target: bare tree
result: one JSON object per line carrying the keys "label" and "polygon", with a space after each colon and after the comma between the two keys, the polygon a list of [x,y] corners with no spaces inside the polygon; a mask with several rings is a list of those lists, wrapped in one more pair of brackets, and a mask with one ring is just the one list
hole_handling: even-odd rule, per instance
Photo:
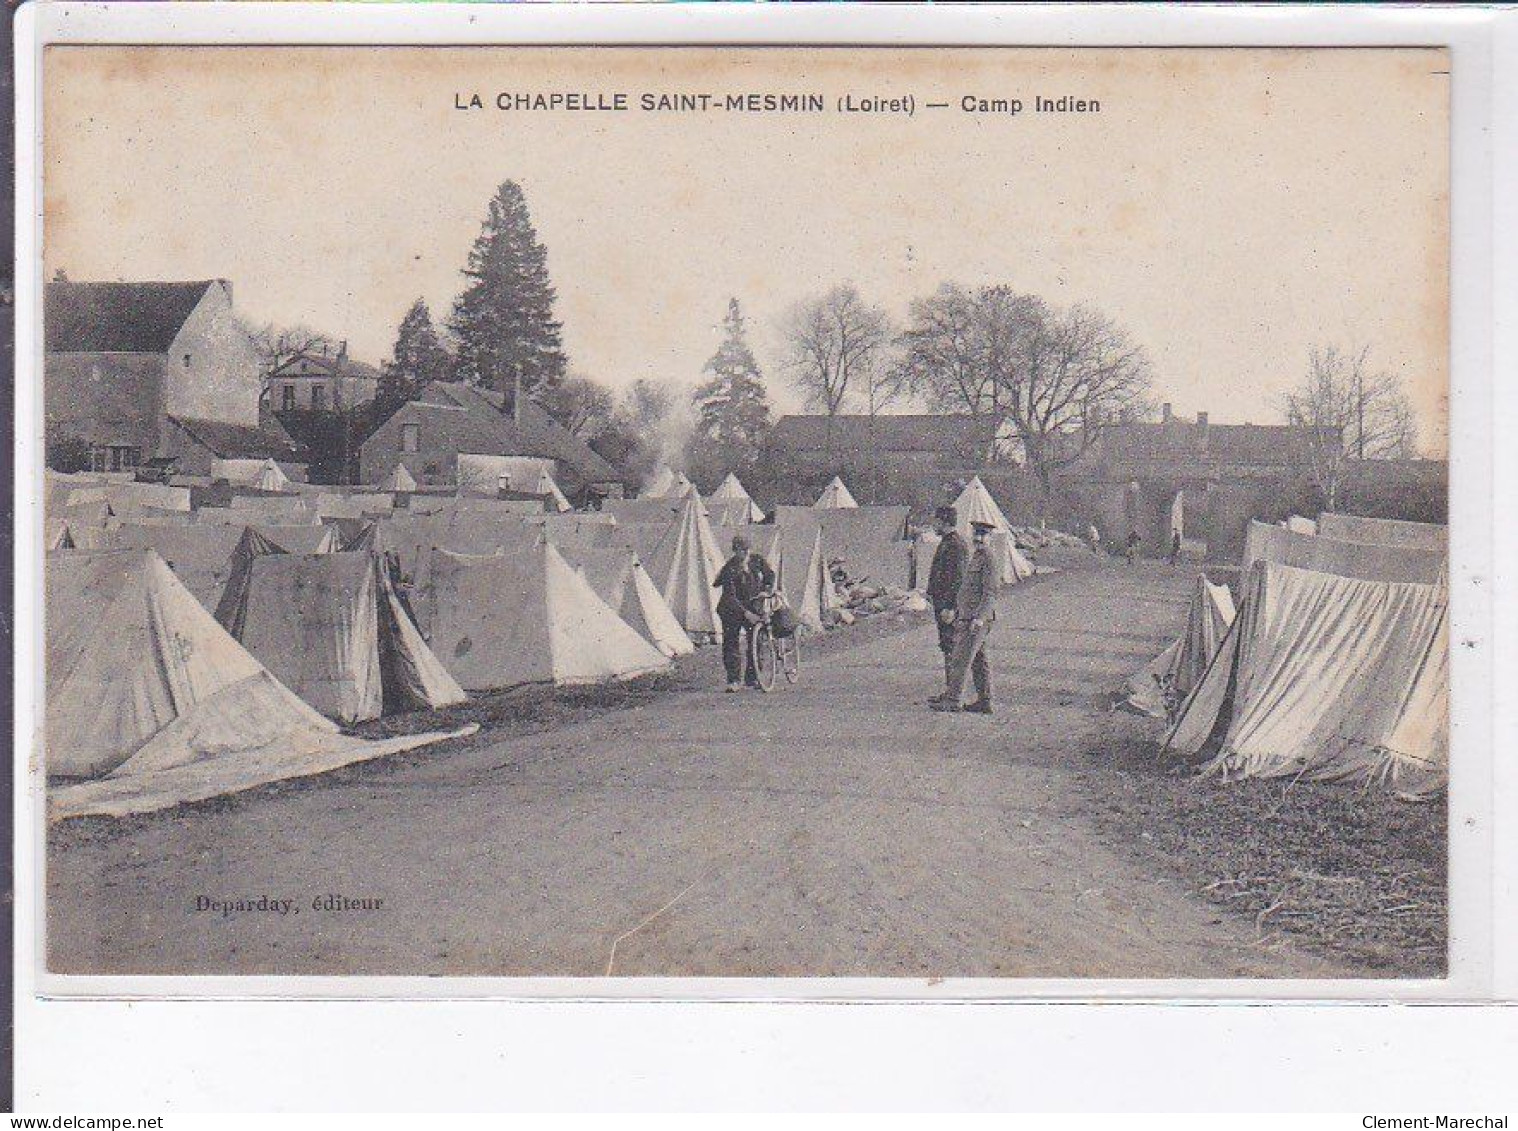
{"label": "bare tree", "polygon": [[1124,329],[1095,309],[1082,305],[1066,309],[1010,301],[1006,307],[1013,321],[992,354],[1000,393],[1006,403],[1006,414],[1020,442],[1027,465],[1036,474],[1047,498],[1055,472],[1081,459],[1110,425],[1138,418],[1147,411],[1151,372],[1147,356]]}
{"label": "bare tree", "polygon": [[304,326],[278,327],[271,323],[258,328],[251,328],[246,331],[260,359],[262,370],[266,375],[300,354],[335,353],[338,345],[337,339]]}
{"label": "bare tree", "polygon": [[1388,371],[1371,369],[1368,345],[1352,353],[1330,344],[1310,350],[1308,370],[1299,387],[1284,396],[1282,406],[1287,423],[1301,430],[1296,442],[1295,458],[1323,494],[1327,508],[1334,508],[1353,460],[1409,458],[1414,454],[1417,432],[1413,411],[1399,379]]}
{"label": "bare tree", "polygon": [[993,433],[1009,433],[1047,494],[1055,472],[1081,458],[1109,425],[1140,416],[1146,410],[1150,373],[1146,356],[1123,329],[1092,308],[1079,306],[1064,311],[1004,285],[969,289],[946,283],[933,296],[913,302],[910,325],[902,339],[903,361],[914,387],[939,411],[966,413],[994,424]]}
{"label": "bare tree", "polygon": [[865,397],[868,405],[883,407],[883,398],[888,398],[889,379],[877,387],[871,376],[885,367],[886,353],[893,337],[885,310],[864,302],[854,284],[837,285],[824,295],[797,303],[783,320],[784,365],[809,405],[820,408],[829,418],[840,413],[852,392]]}
{"label": "bare tree", "polygon": [[573,373],[557,384],[539,389],[534,398],[570,433],[584,440],[594,439],[611,425],[615,409],[615,401],[611,391],[583,374]]}

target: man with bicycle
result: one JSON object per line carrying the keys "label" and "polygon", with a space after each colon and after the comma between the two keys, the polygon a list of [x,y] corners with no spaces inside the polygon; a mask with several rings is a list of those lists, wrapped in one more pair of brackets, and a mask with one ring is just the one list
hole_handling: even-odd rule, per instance
{"label": "man with bicycle", "polygon": [[735,535],[732,541],[732,555],[720,570],[713,586],[722,591],[716,609],[722,625],[723,657],[728,693],[738,692],[742,686],[759,687],[757,673],[750,668],[745,673],[745,659],[749,652],[750,636],[754,628],[762,622],[761,603],[766,594],[774,591],[775,573],[761,555],[753,552],[747,539],[742,535]]}

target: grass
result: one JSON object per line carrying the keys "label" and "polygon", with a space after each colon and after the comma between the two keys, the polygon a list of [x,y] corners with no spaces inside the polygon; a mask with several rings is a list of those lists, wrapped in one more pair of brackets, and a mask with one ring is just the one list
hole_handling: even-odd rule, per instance
{"label": "grass", "polygon": [[1098,786],[1097,823],[1107,834],[1173,872],[1214,904],[1253,923],[1263,943],[1282,936],[1326,956],[1344,959],[1384,977],[1443,977],[1447,971],[1447,807],[1443,798],[1421,805],[1398,801],[1383,792],[1342,784],[1258,779],[1224,783],[1161,766],[1153,738],[1143,732],[1146,721],[1115,713],[1101,748],[1087,751],[1090,780]]}

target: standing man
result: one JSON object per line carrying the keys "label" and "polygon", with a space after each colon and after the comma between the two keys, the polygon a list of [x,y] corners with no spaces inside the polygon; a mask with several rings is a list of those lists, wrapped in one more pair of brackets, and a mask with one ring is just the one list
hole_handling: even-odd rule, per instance
{"label": "standing man", "polygon": [[1138,548],[1141,542],[1141,538],[1136,530],[1131,530],[1126,541],[1125,551],[1127,560],[1130,565],[1134,564]]}
{"label": "standing man", "polygon": [[751,630],[762,620],[757,610],[761,596],[773,590],[776,575],[763,557],[752,552],[748,541],[743,535],[735,535],[731,543],[733,554],[720,570],[713,587],[722,590],[716,609],[722,625],[723,659],[727,681],[726,692],[738,692],[742,686],[759,687],[757,676],[750,666],[745,674],[745,662]]}
{"label": "standing man", "polygon": [[1100,552],[1100,534],[1096,525],[1092,523],[1088,525],[1087,540],[1094,555]]}
{"label": "standing man", "polygon": [[[992,714],[989,664],[985,652],[988,634],[995,618],[995,605],[1000,589],[1000,574],[989,548],[989,538],[995,528],[990,523],[973,522],[973,549],[958,591],[955,612],[956,635],[950,663],[948,696],[932,705],[933,710]],[[973,676],[977,699],[967,706],[962,706],[966,683]]]}
{"label": "standing man", "polygon": [[1179,560],[1182,548],[1182,536],[1179,530],[1174,530],[1172,533],[1168,563],[1171,567],[1175,567]]}
{"label": "standing man", "polygon": [[943,693],[930,699],[930,704],[948,700],[953,692],[951,659],[954,647],[956,605],[958,592],[970,551],[968,543],[957,530],[957,511],[953,505],[940,506],[935,513],[935,527],[941,539],[932,560],[925,595],[933,610],[938,631],[939,645],[944,661],[945,689]]}

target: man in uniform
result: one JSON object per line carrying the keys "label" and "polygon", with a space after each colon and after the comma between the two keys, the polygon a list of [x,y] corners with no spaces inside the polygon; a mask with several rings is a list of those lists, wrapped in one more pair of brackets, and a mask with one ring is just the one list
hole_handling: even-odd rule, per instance
{"label": "man in uniform", "polygon": [[[973,522],[972,526],[973,546],[957,595],[954,619],[956,630],[948,677],[949,687],[945,698],[932,704],[933,710],[992,714],[989,664],[985,652],[988,634],[995,617],[995,605],[1001,586],[999,570],[990,551],[989,539],[995,528],[991,523]],[[970,705],[962,706],[966,684],[972,675],[977,697]]]}
{"label": "man in uniform", "polygon": [[939,507],[935,514],[935,526],[941,539],[932,559],[925,595],[933,610],[938,630],[939,646],[943,655],[946,691],[929,702],[947,701],[953,689],[950,680],[955,631],[955,607],[965,564],[969,556],[969,545],[958,532],[956,507],[949,505]]}
{"label": "man in uniform", "polygon": [[732,541],[732,556],[723,566],[714,581],[714,587],[722,590],[716,609],[722,625],[723,643],[722,652],[729,693],[739,691],[742,685],[758,687],[757,675],[745,661],[748,654],[748,637],[761,618],[758,611],[760,598],[775,588],[775,573],[761,555],[752,552],[747,538],[738,534]]}

